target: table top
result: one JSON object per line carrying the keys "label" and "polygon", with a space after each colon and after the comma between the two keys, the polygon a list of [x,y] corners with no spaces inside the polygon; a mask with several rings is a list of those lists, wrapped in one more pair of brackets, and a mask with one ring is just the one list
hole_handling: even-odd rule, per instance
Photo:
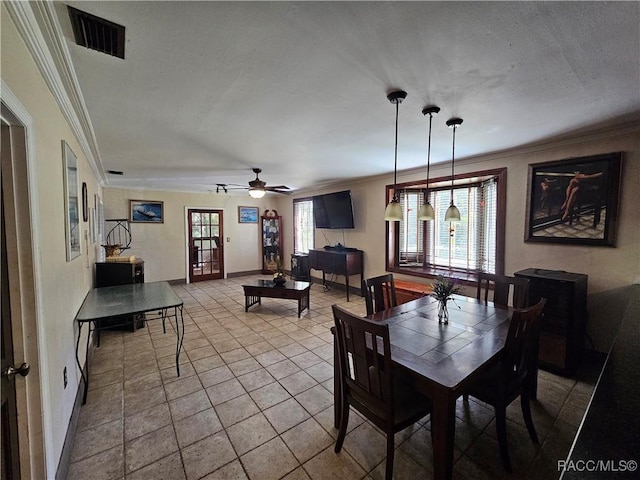
{"label": "table top", "polygon": [[426,296],[369,316],[369,319],[389,325],[393,361],[416,373],[436,386],[452,390],[460,390],[473,374],[490,364],[504,345],[508,331],[509,321],[513,310],[507,307],[481,302],[474,298],[456,295],[453,301],[448,301],[449,321],[447,325],[439,324],[437,316],[438,304],[434,297]]}
{"label": "table top", "polygon": [[90,289],[76,317],[77,322],[89,322],[124,315],[128,315],[180,306],[184,303],[167,282],[152,282],[148,283],[139,283]]}
{"label": "table top", "polygon": [[309,282],[297,281],[292,280],[288,279],[285,283],[281,285],[277,285],[271,280],[264,280],[254,280],[242,285],[243,287],[266,288],[278,289],[291,290],[305,290],[309,288],[311,284]]}

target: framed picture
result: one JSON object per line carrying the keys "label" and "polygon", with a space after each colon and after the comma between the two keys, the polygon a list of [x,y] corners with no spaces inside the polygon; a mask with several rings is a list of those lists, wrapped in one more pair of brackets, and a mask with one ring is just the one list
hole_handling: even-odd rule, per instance
{"label": "framed picture", "polygon": [[529,164],[527,198],[527,213],[525,227],[525,242],[537,242],[608,246],[615,246],[616,232],[620,193],[622,152],[533,164]]}
{"label": "framed picture", "polygon": [[130,200],[130,221],[133,223],[164,223],[163,202],[159,201],[133,200]]}
{"label": "framed picture", "polygon": [[87,222],[89,219],[89,215],[88,200],[87,185],[85,181],[84,183],[83,181],[81,190],[82,192],[82,210],[83,222]]}
{"label": "framed picture", "polygon": [[238,223],[258,223],[259,212],[258,207],[250,207],[238,206]]}
{"label": "framed picture", "polygon": [[78,169],[77,158],[67,143],[63,139],[62,143],[63,161],[64,207],[65,213],[66,260],[69,262],[76,258],[80,255],[81,249],[79,213],[78,180]]}

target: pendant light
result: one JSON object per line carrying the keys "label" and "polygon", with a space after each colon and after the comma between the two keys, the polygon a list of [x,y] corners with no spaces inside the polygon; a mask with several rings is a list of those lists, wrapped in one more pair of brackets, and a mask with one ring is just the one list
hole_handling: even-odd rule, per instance
{"label": "pendant light", "polygon": [[453,196],[454,190],[454,173],[455,151],[455,140],[456,130],[458,126],[462,124],[463,120],[460,118],[450,118],[446,123],[446,125],[453,128],[453,136],[452,159],[451,186],[451,201],[450,205],[447,210],[445,216],[445,220],[450,222],[455,221],[460,221],[461,219],[459,210],[454,204]]}
{"label": "pendant light", "polygon": [[428,145],[427,156],[427,165],[426,188],[424,196],[424,204],[418,209],[418,220],[426,221],[435,220],[435,213],[433,208],[429,201],[429,179],[430,161],[431,139],[432,123],[433,115],[439,113],[440,108],[436,106],[427,106],[422,111],[423,115],[429,115]]}
{"label": "pendant light", "polygon": [[407,92],[400,90],[391,92],[386,96],[391,103],[396,105],[395,137],[394,169],[394,178],[393,197],[386,208],[384,217],[386,221],[401,221],[403,217],[402,209],[397,194],[397,154],[398,132],[398,118],[399,104],[407,97]]}

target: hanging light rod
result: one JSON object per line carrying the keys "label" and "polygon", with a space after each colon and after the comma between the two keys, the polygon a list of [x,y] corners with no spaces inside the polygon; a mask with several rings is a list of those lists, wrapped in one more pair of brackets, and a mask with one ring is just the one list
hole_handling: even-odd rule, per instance
{"label": "hanging light rod", "polygon": [[423,205],[418,209],[418,220],[427,221],[435,219],[435,213],[433,208],[429,201],[429,189],[430,167],[431,136],[433,115],[440,112],[440,108],[434,105],[430,105],[423,108],[422,112],[424,116],[429,115],[428,145],[427,154],[427,167],[426,186]]}
{"label": "hanging light rod", "polygon": [[445,214],[445,220],[450,222],[455,221],[461,221],[460,210],[455,206],[453,197],[454,189],[454,174],[455,152],[455,141],[456,131],[457,127],[463,123],[463,119],[456,117],[447,120],[446,125],[453,128],[452,162],[451,181],[451,202]]}
{"label": "hanging light rod", "polygon": [[396,105],[395,134],[394,161],[394,178],[393,197],[391,201],[387,206],[385,210],[385,220],[390,221],[401,221],[403,218],[402,208],[401,208],[397,194],[397,154],[398,132],[398,120],[399,104],[407,97],[407,92],[400,90],[390,92],[387,96],[388,99],[391,103]]}

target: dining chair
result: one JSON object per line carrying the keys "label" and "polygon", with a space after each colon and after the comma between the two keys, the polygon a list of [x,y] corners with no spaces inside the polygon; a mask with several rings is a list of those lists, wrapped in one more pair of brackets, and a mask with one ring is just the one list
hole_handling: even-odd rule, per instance
{"label": "dining chair", "polygon": [[[485,273],[479,273],[477,287],[477,299],[488,302],[489,292],[493,288],[493,302],[500,305],[509,305],[515,308],[525,308],[529,306],[529,279],[521,277],[513,277],[509,276]],[[508,301],[512,289],[512,302]]]}
{"label": "dining chair", "polygon": [[498,363],[475,380],[465,393],[493,406],[496,418],[496,427],[500,453],[504,469],[511,474],[512,469],[508,450],[506,432],[506,407],[520,395],[522,413],[530,438],[534,443],[538,443],[538,437],[531,417],[530,402],[532,396],[530,376],[535,372],[531,369],[534,357],[534,351],[537,347],[541,321],[546,300],[542,298],[536,305],[528,308],[514,310],[510,323],[506,341]]}
{"label": "dining chair", "polygon": [[397,305],[397,300],[394,279],[392,273],[383,275],[363,280],[362,285],[362,292],[365,299],[366,311],[368,315],[382,311]]}
{"label": "dining chair", "polygon": [[405,375],[392,365],[388,325],[374,322],[352,314],[336,305],[332,305],[337,339],[338,362],[340,367],[341,401],[340,427],[334,450],[340,452],[345,438],[348,424],[350,407],[354,408],[384,432],[387,440],[386,479],[391,480],[393,471],[394,453],[394,434],[412,425],[432,411],[432,401],[415,390],[408,382],[404,381]]}

